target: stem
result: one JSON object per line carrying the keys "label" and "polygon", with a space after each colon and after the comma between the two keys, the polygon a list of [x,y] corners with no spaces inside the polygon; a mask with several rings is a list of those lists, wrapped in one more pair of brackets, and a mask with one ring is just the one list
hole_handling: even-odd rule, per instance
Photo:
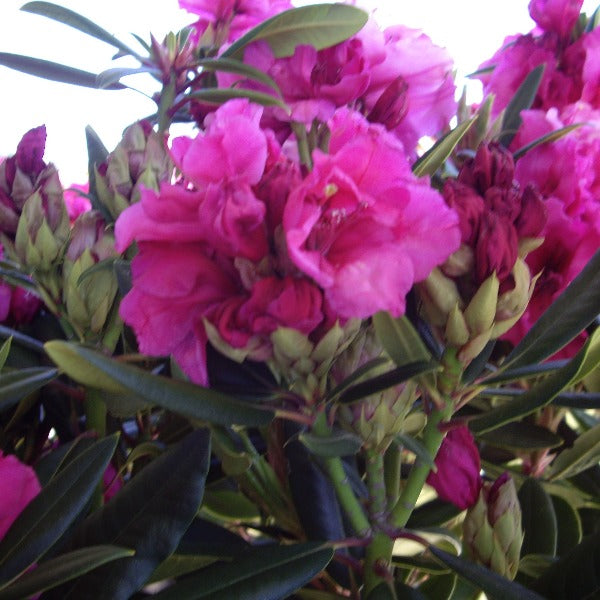
{"label": "stem", "polygon": [[[369,534],[371,527],[369,522],[359,501],[352,490],[341,460],[339,457],[324,457],[323,464],[337,495],[339,501],[344,511],[348,517],[355,531],[359,537],[365,537]],[[321,413],[315,421],[313,428],[314,433],[323,437],[328,437],[330,434],[330,430],[326,422],[325,413]]]}
{"label": "stem", "polygon": [[401,451],[397,443],[392,442],[386,452],[384,458],[384,473],[386,488],[386,493],[388,500],[388,509],[391,510],[395,505],[399,498],[400,492],[401,468]]}
{"label": "stem", "polygon": [[299,154],[301,164],[305,165],[308,170],[312,170],[313,163],[307,134],[304,124],[297,122],[292,122],[291,126],[296,138]]}

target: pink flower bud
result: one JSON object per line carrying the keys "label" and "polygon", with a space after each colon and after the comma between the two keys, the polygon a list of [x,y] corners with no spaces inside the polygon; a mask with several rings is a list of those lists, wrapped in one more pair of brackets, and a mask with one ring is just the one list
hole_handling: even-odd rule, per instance
{"label": "pink flower bud", "polygon": [[518,255],[518,240],[515,228],[507,218],[488,211],[482,217],[479,235],[475,249],[476,263],[476,279],[479,284],[486,280],[494,271],[501,283],[510,275]]}
{"label": "pink flower bud", "polygon": [[441,446],[435,461],[437,471],[429,474],[427,481],[436,491],[439,497],[454,504],[461,509],[465,509],[473,505],[477,501],[482,484],[480,473],[480,459],[478,451],[468,427],[460,426],[448,432]]}
{"label": "pink flower bud", "polygon": [[19,287],[15,287],[12,291],[10,306],[10,315],[16,324],[21,324],[30,322],[38,312],[42,304],[41,300],[36,294],[29,290]]}
{"label": "pink flower bud", "polygon": [[14,521],[25,507],[39,492],[41,488],[34,470],[30,467],[21,463],[14,455],[3,455],[0,451],[0,539],[2,539]]}
{"label": "pink flower bud", "polygon": [[42,126],[32,129],[25,134],[18,145],[16,153],[16,163],[18,168],[22,171],[35,177],[44,169],[46,165],[43,160],[46,140],[46,129],[44,124]]}
{"label": "pink flower bud", "polygon": [[466,161],[461,170],[459,177],[459,181],[476,188],[483,195],[487,189],[493,186],[504,188],[512,186],[514,175],[514,161],[511,153],[506,149],[496,143],[491,143],[487,145],[481,145],[477,151],[475,158]]}
{"label": "pink flower bud", "polygon": [[485,205],[483,199],[473,188],[453,179],[447,179],[444,186],[443,194],[447,204],[457,212],[459,216],[459,222],[461,233],[461,240],[463,244],[474,245],[479,233],[479,227],[482,216],[485,211]]}

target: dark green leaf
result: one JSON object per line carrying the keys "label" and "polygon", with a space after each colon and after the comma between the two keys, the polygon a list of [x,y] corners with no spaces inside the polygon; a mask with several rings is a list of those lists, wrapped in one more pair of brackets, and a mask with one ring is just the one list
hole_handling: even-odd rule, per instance
{"label": "dark green leaf", "polygon": [[419,335],[411,323],[406,316],[396,319],[386,312],[379,312],[373,316],[373,322],[377,336],[390,358],[399,366],[403,366],[406,364],[421,361],[431,361],[431,355],[425,346]]}
{"label": "dark green leaf", "polygon": [[403,365],[380,375],[376,376],[371,379],[357,383],[345,390],[339,397],[338,402],[343,403],[352,403],[370,395],[384,390],[404,382],[410,379],[438,369],[439,365],[435,362],[429,362],[419,361],[412,363]]}
{"label": "dark green leaf", "polygon": [[466,385],[474,381],[482,372],[488,364],[488,361],[495,347],[496,340],[490,340],[483,349],[468,365],[465,369],[461,378],[461,382]]}
{"label": "dark green leaf", "polygon": [[73,11],[58,5],[49,2],[35,1],[24,5],[21,10],[46,17],[64,24],[102,41],[118,49],[122,52],[140,58],[138,54],[131,50],[127,45],[120,41],[107,31],[92,21]]}
{"label": "dark green leaf", "polygon": [[67,529],[86,505],[103,474],[117,444],[117,436],[111,436],[99,441],[80,455],[61,471],[24,509],[0,542],[0,582],[5,583],[12,580],[40,558]]}
{"label": "dark green leaf", "polygon": [[172,554],[156,568],[148,582],[153,583],[169,579],[173,579],[200,569],[216,562],[220,559],[214,556],[205,556],[178,554]]}
{"label": "dark green leaf", "polygon": [[593,31],[597,26],[600,21],[600,6],[598,6],[588,20],[585,30],[586,33]]}
{"label": "dark green leaf", "polygon": [[327,566],[333,555],[333,551],[319,543],[310,542],[279,546],[255,547],[235,559],[235,569],[230,562],[214,564],[188,577],[155,596],[155,600],[181,600],[206,599],[217,600],[228,598],[239,600],[279,600],[286,597],[307,583]]}
{"label": "dark green leaf", "polygon": [[485,377],[483,381],[487,384],[493,385],[499,383],[504,383],[526,379],[534,378],[540,375],[544,375],[549,373],[555,371],[565,365],[569,361],[563,360],[546,362],[542,364],[534,364],[514,369],[510,369],[505,371],[501,371],[497,374],[493,373],[489,376]]}
{"label": "dark green leaf", "polygon": [[39,481],[43,488],[56,476],[58,472],[75,459],[75,458],[95,444],[95,439],[88,436],[80,436],[71,442],[63,444],[40,459],[35,466],[35,470]]}
{"label": "dark green leaf", "polygon": [[357,369],[332,390],[328,393],[327,400],[329,401],[333,400],[357,382],[365,377],[369,373],[374,370],[379,370],[382,366],[390,363],[390,360],[386,357],[379,357],[369,361]]}
{"label": "dark green leaf", "polygon": [[12,345],[18,344],[18,345],[38,353],[44,352],[43,344],[36,339],[24,334],[21,332],[3,325],[0,325],[0,337],[5,339],[12,338],[13,343]]}
{"label": "dark green leaf", "polygon": [[11,343],[12,339],[12,335],[4,342],[0,348],[0,371],[4,366],[10,350]]}
{"label": "dark green leaf", "polygon": [[440,576],[431,577],[418,587],[419,591],[427,598],[434,600],[447,600],[451,597],[456,586],[457,578],[455,574],[445,574]]}
{"label": "dark green leaf", "polygon": [[551,495],[551,499],[556,516],[557,524],[557,555],[561,556],[565,554],[577,545],[581,541],[582,535],[582,527],[581,520],[577,511],[567,500],[559,496]]}
{"label": "dark green leaf", "polygon": [[529,451],[556,447],[562,444],[563,441],[561,437],[543,427],[520,421],[516,421],[507,424],[494,430],[479,436],[480,439],[491,445],[502,448],[524,450]]}
{"label": "dark green leaf", "polygon": [[444,163],[450,156],[457,145],[478,118],[474,117],[469,120],[462,123],[441,138],[426,152],[415,162],[412,168],[413,173],[418,177],[426,175],[432,176]]}
{"label": "dark green leaf", "polygon": [[248,32],[231,45],[221,56],[232,58],[239,58],[244,48],[253,41],[262,40],[266,41],[277,58],[292,56],[297,45],[311,45],[317,50],[332,46],[352,36],[364,26],[368,18],[367,13],[350,5],[338,4],[319,4],[292,9],[278,14],[262,23]]}
{"label": "dark green leaf", "polygon": [[115,561],[77,580],[73,587],[56,591],[53,597],[68,598],[127,599],[144,585],[158,565],[164,561],[176,548],[182,536],[194,518],[202,500],[210,459],[210,438],[208,430],[197,430],[188,435],[183,441],[154,460],[120,490],[107,505],[95,512],[76,528],[69,547],[76,548],[99,544],[113,544],[134,549],[136,555]]}
{"label": "dark green leaf", "polygon": [[243,88],[208,88],[188,94],[186,98],[190,100],[197,100],[208,103],[221,104],[236,98],[246,98],[255,103],[266,106],[277,106],[289,114],[289,107],[280,99],[275,96],[265,93]]}
{"label": "dark green leaf", "polygon": [[469,561],[461,557],[458,557],[430,545],[429,549],[432,554],[438,558],[459,575],[475,585],[482,590],[489,596],[500,599],[507,600],[544,600],[544,598],[536,593],[489,570],[482,566]]}
{"label": "dark green leaf", "polygon": [[592,535],[585,537],[580,544],[564,555],[544,572],[533,588],[550,600],[591,600],[600,594],[600,531]]}
{"label": "dark green leaf", "polygon": [[398,443],[411,452],[421,461],[435,470],[435,465],[434,460],[427,448],[419,441],[410,435],[402,434],[396,434],[395,438]]}
{"label": "dark green leaf", "polygon": [[533,103],[535,98],[545,70],[545,64],[542,64],[530,71],[513,96],[505,110],[502,125],[502,132],[500,136],[499,141],[503,146],[508,147],[513,139],[521,124],[522,120],[520,115],[521,111],[529,109]]}
{"label": "dark green leaf", "polygon": [[519,419],[550,403],[560,392],[586,376],[600,360],[600,328],[588,340],[584,346],[571,361],[563,367],[547,377],[540,383],[496,408],[492,409],[470,421],[469,426],[473,432],[482,434],[497,428],[505,424]]}
{"label": "dark green leaf", "polygon": [[417,507],[413,512],[407,524],[408,529],[421,529],[434,526],[441,526],[459,515],[462,511],[454,505],[436,498],[433,500]]}
{"label": "dark green leaf", "polygon": [[3,373],[0,377],[0,411],[6,410],[16,404],[23,398],[55,378],[58,374],[57,369],[46,367],[30,367],[7,373]]}
{"label": "dark green leaf", "polygon": [[254,519],[260,518],[260,512],[257,506],[244,495],[240,492],[231,490],[206,490],[203,503],[202,510],[207,512],[209,516],[215,516],[219,519],[250,522]]}
{"label": "dark green leaf", "polygon": [[327,457],[348,456],[356,454],[362,445],[362,440],[356,435],[346,431],[340,430],[336,430],[326,437],[307,432],[299,433],[299,440],[314,454],[320,456]]}
{"label": "dark green leaf", "polygon": [[562,479],[573,476],[582,471],[596,464],[600,461],[600,424],[580,435],[575,441],[573,446],[562,451],[556,458],[547,472],[549,480]]}
{"label": "dark green leaf", "polygon": [[576,124],[564,127],[551,132],[538,138],[514,152],[513,156],[515,160],[519,159],[532,149],[540,145],[553,142],[563,137],[572,131],[586,124],[584,123],[578,123]]}
{"label": "dark green leaf", "polygon": [[38,565],[34,570],[27,572],[11,585],[0,591],[0,599],[5,600],[18,600],[29,597],[55,587],[82,575],[108,562],[135,554],[132,550],[113,546],[103,545],[105,546],[92,546],[64,554]]}
{"label": "dark green leaf", "polygon": [[387,583],[383,582],[378,585],[366,596],[366,600],[402,600],[405,598],[413,600],[425,600],[423,596],[416,590],[402,583],[398,584],[400,588],[400,594],[397,590],[393,590]]}
{"label": "dark green leaf", "polygon": [[221,56],[215,59],[202,59],[197,63],[203,70],[210,71],[220,71],[229,72],[241,75],[249,79],[261,82],[274,90],[278,95],[282,95],[275,81],[263,71],[253,67],[238,60]]}
{"label": "dark green leaf", "polygon": [[552,402],[553,405],[558,406],[585,410],[596,409],[600,409],[600,393],[591,393],[583,392],[579,393],[575,392],[565,392],[558,395]]}
{"label": "dark green leaf", "polygon": [[140,369],[109,358],[98,352],[77,344],[55,340],[45,345],[46,350],[54,362],[71,377],[83,384],[112,392],[136,394],[147,402],[173,411],[188,417],[225,425],[239,424],[252,425],[267,424],[272,418],[272,412],[240,402],[222,393],[187,382],[175,380],[149,373]]}
{"label": "dark green leaf", "polygon": [[544,489],[543,485],[536,479],[528,478],[519,489],[518,496],[522,511],[522,525],[524,536],[523,544],[521,550],[521,555],[536,554],[555,556],[557,541],[557,525],[556,516],[550,496]]}
{"label": "dark green leaf", "polygon": [[[0,52],[0,65],[28,74],[49,80],[92,88],[97,88],[96,79],[96,74],[53,62],[37,58],[9,53],[4,52]],[[116,83],[104,88],[110,90],[124,89],[123,85]]]}
{"label": "dark green leaf", "polygon": [[521,341],[513,350],[504,364],[503,369],[514,369],[541,362],[555,353],[572,340],[596,318],[600,304],[600,252],[598,250],[582,271],[565,290],[542,315]]}

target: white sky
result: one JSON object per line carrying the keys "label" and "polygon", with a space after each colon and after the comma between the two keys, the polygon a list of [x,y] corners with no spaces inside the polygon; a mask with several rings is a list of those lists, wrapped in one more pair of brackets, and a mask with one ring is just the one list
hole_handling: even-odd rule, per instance
{"label": "white sky", "polygon": [[[0,66],[0,157],[13,154],[22,135],[31,128],[45,123],[49,132],[45,158],[57,165],[64,185],[86,181],[87,165],[84,128],[88,123],[95,129],[109,150],[117,143],[124,127],[135,120],[153,112],[156,105],[141,94],[131,91],[103,91],[50,82],[14,71]],[[505,0],[498,2],[487,0],[421,0],[410,3],[406,0],[357,0],[357,4],[375,13],[376,19],[382,26],[401,24],[422,29],[439,45],[447,47],[454,60],[460,76],[471,72],[497,49],[506,35],[529,31],[533,24],[527,12],[528,0]],[[136,66],[122,61],[112,62],[113,50],[110,46],[56,22],[18,10],[25,0],[0,0],[0,51],[34,56],[95,72],[116,66]],[[160,40],[168,30],[176,30],[192,22],[195,17],[179,9],[177,0],[103,0],[99,3],[82,0],[55,0],[55,2],[78,12],[94,21],[137,50],[137,44],[129,32],[136,33],[147,40],[151,31]],[[154,82],[137,75],[126,80],[131,85],[150,91],[154,90]],[[586,0],[584,7],[590,14],[598,0]],[[314,0],[299,0],[296,5],[314,3]]]}

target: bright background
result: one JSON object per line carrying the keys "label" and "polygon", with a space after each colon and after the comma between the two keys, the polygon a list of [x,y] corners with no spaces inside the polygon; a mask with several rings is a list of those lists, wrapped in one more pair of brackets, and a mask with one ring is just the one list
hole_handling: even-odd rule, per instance
{"label": "bright background", "polygon": [[[13,154],[22,135],[32,127],[46,123],[48,136],[45,159],[57,165],[64,186],[86,180],[87,164],[84,129],[87,124],[92,125],[109,150],[116,145],[123,129],[130,123],[155,111],[154,103],[141,94],[130,90],[102,91],[45,81],[0,66],[0,157]],[[529,31],[533,25],[527,11],[528,0],[504,0],[500,3],[481,0],[421,0],[409,3],[404,0],[358,0],[357,4],[373,13],[380,26],[400,24],[422,29],[440,46],[445,46],[454,58],[459,82],[498,48],[506,35]],[[0,0],[0,51],[35,56],[97,73],[113,66],[136,66],[120,60],[112,63],[113,50],[110,46],[54,21],[18,10],[25,0]],[[82,0],[54,0],[60,4],[88,17],[134,48],[139,48],[129,32],[136,33],[148,41],[150,31],[160,40],[170,30],[176,30],[194,21],[194,16],[178,8],[177,0],[103,0],[99,2],[86,2]],[[157,89],[154,81],[142,75],[125,79],[128,84],[150,93]],[[598,0],[586,0],[584,10],[593,12]],[[477,99],[478,83],[470,86],[471,97]],[[315,0],[299,0],[296,5],[311,4]]]}

